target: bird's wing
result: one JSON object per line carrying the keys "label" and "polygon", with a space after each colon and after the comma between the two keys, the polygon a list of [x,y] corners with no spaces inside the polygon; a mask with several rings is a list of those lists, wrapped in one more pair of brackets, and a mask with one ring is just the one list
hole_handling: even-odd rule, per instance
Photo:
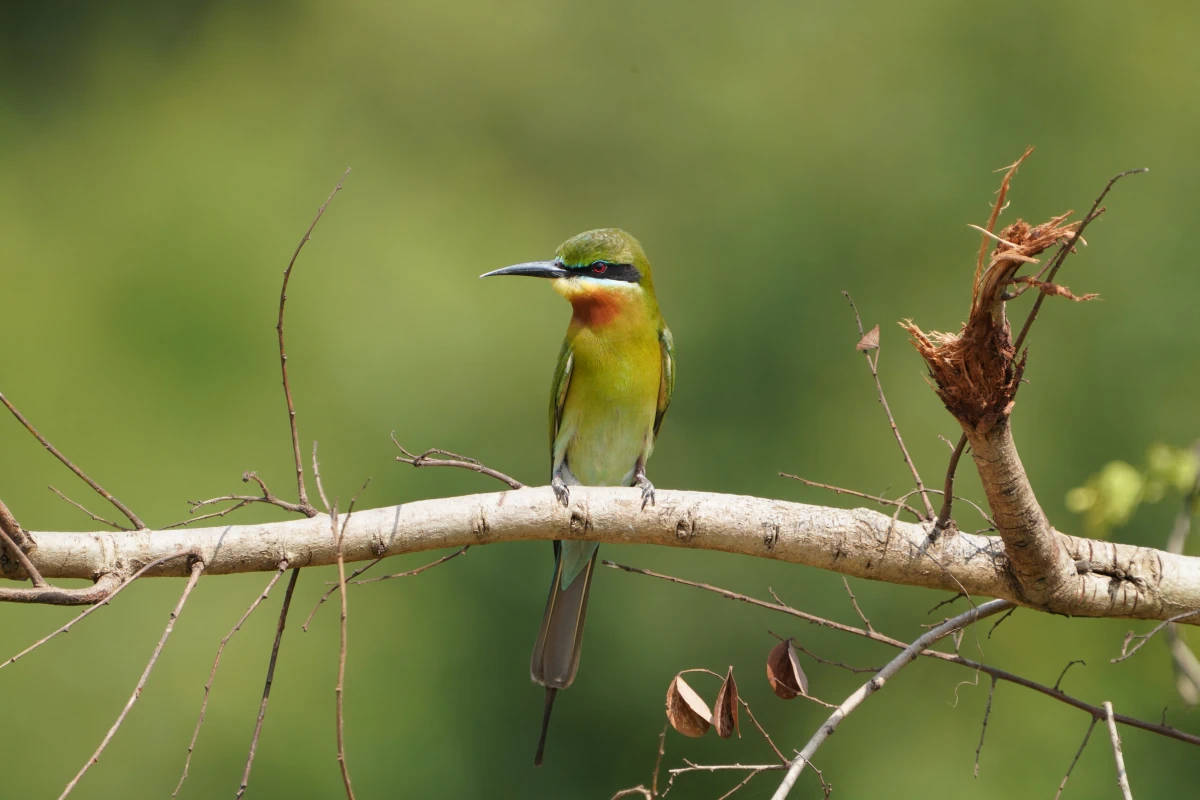
{"label": "bird's wing", "polygon": [[553,463],[555,444],[560,426],[571,378],[573,365],[573,349],[568,338],[563,343],[553,380],[549,413],[550,442],[551,458]]}
{"label": "bird's wing", "polygon": [[661,350],[661,374],[659,392],[653,430],[656,439],[672,397],[675,380],[675,371],[673,338],[668,328],[664,326],[659,333],[659,339]]}

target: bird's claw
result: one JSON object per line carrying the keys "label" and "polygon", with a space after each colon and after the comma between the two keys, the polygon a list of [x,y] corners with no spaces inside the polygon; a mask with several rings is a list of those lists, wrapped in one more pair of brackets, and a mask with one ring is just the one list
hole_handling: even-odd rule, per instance
{"label": "bird's claw", "polygon": [[569,504],[569,489],[561,477],[556,474],[552,479],[551,486],[558,501],[566,508]]}
{"label": "bird's claw", "polygon": [[643,475],[638,475],[634,484],[642,490],[642,502],[641,507],[643,511],[646,508],[647,504],[656,505],[655,492],[655,488],[651,482]]}

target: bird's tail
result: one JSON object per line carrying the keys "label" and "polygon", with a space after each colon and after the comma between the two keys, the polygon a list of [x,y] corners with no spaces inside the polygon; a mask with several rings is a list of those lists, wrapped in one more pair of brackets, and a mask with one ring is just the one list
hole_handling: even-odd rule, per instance
{"label": "bird's tail", "polygon": [[[547,603],[531,659],[531,679],[547,689],[541,733],[534,763],[539,766],[542,762],[547,730],[557,690],[569,687],[573,681],[578,667],[589,592],[598,550],[595,543],[555,541],[555,569]],[[585,567],[564,587],[562,579],[565,559],[564,549],[579,545],[595,547]]]}

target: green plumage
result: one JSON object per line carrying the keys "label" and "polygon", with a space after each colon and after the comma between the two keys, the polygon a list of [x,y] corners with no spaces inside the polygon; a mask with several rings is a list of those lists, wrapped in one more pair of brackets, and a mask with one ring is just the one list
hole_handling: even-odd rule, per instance
{"label": "green plumage", "polygon": [[[652,283],[650,265],[636,239],[619,229],[602,229],[581,234],[561,245],[553,262],[530,262],[488,274],[520,274],[554,279],[554,289],[570,301],[574,311],[554,374],[549,408],[551,473],[557,494],[566,502],[570,486],[641,486],[645,500],[653,500],[653,488],[643,473],[673,393],[675,371],[673,341],[659,311]],[[536,764],[540,762],[555,692],[572,684],[578,666],[590,584],[594,571],[598,543],[584,540],[554,541],[555,567],[546,608],[531,660],[531,678],[548,689]]]}

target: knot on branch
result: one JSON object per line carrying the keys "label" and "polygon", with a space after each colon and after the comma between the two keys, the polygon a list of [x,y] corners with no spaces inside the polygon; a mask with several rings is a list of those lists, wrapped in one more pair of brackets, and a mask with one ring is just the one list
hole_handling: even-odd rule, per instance
{"label": "knot on branch", "polygon": [[985,267],[980,260],[974,281],[970,316],[958,333],[924,332],[910,319],[900,324],[911,336],[911,342],[925,361],[935,384],[935,390],[947,408],[966,430],[984,435],[1009,417],[1024,369],[1027,353],[1018,354],[1004,310],[1007,287],[1023,281],[1015,275],[1024,264],[1037,262],[1036,255],[1072,237],[1079,223],[1064,223],[1071,211],[1038,225],[1019,220],[1004,228],[996,238],[998,243]]}

